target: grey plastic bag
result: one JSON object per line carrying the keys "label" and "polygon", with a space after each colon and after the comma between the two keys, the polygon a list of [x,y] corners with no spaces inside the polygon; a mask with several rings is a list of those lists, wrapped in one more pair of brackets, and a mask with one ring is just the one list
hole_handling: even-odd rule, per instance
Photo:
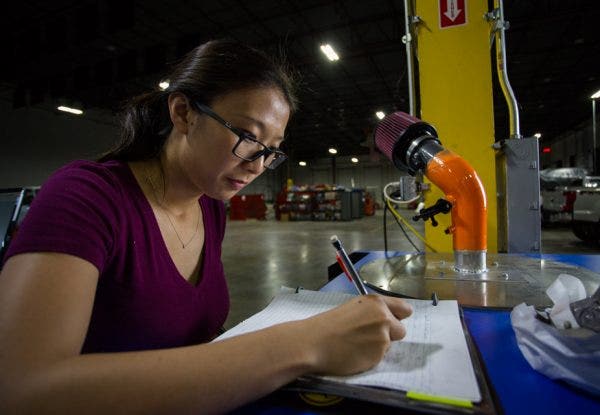
{"label": "grey plastic bag", "polygon": [[514,308],[511,314],[511,322],[516,335],[518,345],[525,358],[534,369],[553,379],[563,380],[573,385],[596,395],[600,395],[600,334],[587,329],[579,328],[567,330],[561,330],[536,318],[536,312],[533,306],[528,306],[523,303]]}

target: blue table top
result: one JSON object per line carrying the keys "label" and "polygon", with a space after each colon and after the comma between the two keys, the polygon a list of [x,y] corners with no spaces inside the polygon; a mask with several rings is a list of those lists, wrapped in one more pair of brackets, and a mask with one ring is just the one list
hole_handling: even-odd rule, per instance
{"label": "blue table top", "polygon": [[[588,415],[600,413],[600,398],[594,397],[569,386],[563,382],[555,381],[536,371],[529,365],[519,350],[511,324],[509,312],[485,309],[463,308],[464,318],[470,333],[480,353],[486,370],[504,413],[511,415],[522,414],[583,414]],[[600,273],[600,255],[530,254],[526,255],[584,267],[592,271]],[[299,409],[288,408],[279,404],[274,406],[269,404],[268,400],[244,408],[240,413],[249,414],[273,414],[278,413],[298,414],[318,414],[323,412],[313,408]],[[322,288],[323,291],[338,291],[355,292],[355,289],[345,276],[341,275],[331,281]],[[383,252],[372,252],[356,263],[357,269],[375,259],[384,257]]]}

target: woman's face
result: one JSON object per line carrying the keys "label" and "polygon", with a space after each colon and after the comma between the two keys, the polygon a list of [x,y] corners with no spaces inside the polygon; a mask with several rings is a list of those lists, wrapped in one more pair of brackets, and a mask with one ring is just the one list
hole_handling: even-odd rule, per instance
{"label": "woman's face", "polygon": [[[238,141],[238,136],[210,116],[194,111],[189,123],[190,127],[185,139],[184,148],[181,157],[183,170],[191,183],[203,193],[213,198],[223,200],[230,198],[250,183],[265,170],[263,156],[252,162],[244,161],[233,154],[232,150]],[[260,142],[268,147],[279,147],[283,140],[285,130],[290,114],[289,104],[277,88],[266,88],[262,87],[235,91],[217,98],[210,106],[213,111],[235,128],[249,132]]]}

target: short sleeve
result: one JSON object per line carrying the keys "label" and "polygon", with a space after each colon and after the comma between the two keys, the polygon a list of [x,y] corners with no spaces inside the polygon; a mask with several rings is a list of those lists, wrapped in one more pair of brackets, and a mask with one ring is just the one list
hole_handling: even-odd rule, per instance
{"label": "short sleeve", "polygon": [[101,164],[90,162],[74,162],[60,169],[49,178],[33,201],[28,213],[9,247],[6,258],[19,254],[34,252],[58,252],[74,255],[90,262],[102,273],[108,258],[114,248],[115,232],[119,227],[118,201],[122,197],[116,179],[112,173]]}

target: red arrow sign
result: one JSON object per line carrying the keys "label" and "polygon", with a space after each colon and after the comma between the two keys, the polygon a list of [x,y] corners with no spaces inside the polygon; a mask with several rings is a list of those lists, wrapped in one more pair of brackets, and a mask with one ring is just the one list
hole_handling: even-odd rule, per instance
{"label": "red arrow sign", "polygon": [[445,28],[463,25],[466,24],[466,0],[439,0],[439,12],[440,28]]}

